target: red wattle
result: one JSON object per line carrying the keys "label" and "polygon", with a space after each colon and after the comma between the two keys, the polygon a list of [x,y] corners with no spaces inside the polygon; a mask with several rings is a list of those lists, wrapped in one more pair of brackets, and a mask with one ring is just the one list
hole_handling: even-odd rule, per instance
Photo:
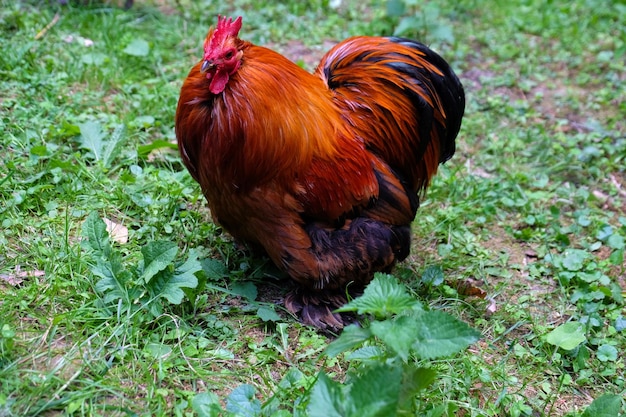
{"label": "red wattle", "polygon": [[219,94],[225,89],[226,85],[229,80],[229,76],[228,72],[222,70],[218,70],[213,76],[210,84],[209,89],[213,94]]}

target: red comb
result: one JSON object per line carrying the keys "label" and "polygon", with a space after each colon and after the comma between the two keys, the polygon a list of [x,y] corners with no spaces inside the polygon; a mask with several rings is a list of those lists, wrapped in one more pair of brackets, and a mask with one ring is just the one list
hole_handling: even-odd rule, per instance
{"label": "red comb", "polygon": [[209,48],[212,49],[217,47],[223,43],[228,36],[237,36],[240,29],[242,25],[242,18],[240,15],[234,22],[233,19],[224,17],[218,15],[218,21],[216,29],[214,31],[210,41]]}

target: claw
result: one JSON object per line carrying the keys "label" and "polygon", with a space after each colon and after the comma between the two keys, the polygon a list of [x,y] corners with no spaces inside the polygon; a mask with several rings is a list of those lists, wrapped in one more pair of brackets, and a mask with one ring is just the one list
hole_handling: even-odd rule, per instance
{"label": "claw", "polygon": [[294,290],[285,297],[285,306],[289,312],[298,317],[303,324],[312,326],[324,331],[333,332],[339,332],[348,324],[353,321],[350,318],[339,313],[333,313],[334,310],[344,305],[347,301],[344,295],[319,293],[305,294],[299,293],[299,290]]}

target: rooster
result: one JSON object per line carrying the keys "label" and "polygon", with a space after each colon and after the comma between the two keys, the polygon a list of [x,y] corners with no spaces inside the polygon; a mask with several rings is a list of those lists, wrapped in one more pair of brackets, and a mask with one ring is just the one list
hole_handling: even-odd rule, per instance
{"label": "rooster", "polygon": [[396,37],[354,37],[337,44],[324,56],[314,73],[309,73],[276,52],[238,38],[243,20],[219,17],[216,26],[207,32],[203,59],[192,68],[181,89],[176,114],[175,129],[182,160],[206,198],[214,220],[238,240],[262,249],[297,285],[285,298],[285,307],[307,324],[333,331],[341,329],[346,319],[333,311],[347,302],[347,296],[361,292],[376,271],[387,271],[410,254],[411,226],[421,197],[439,166],[455,153],[455,139],[459,131],[465,103],[463,86],[444,59],[420,42]]}

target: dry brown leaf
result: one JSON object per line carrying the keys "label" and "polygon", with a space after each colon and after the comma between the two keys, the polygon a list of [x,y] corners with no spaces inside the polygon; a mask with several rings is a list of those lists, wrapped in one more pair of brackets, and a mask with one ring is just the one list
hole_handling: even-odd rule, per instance
{"label": "dry brown leaf", "polygon": [[495,300],[493,299],[489,299],[488,302],[485,313],[488,317],[494,314],[497,310],[497,305]]}
{"label": "dry brown leaf", "polygon": [[460,295],[469,296],[475,296],[484,299],[487,293],[482,289],[478,287],[481,283],[480,281],[473,279],[469,278],[462,281],[456,281],[456,287],[457,291]]}
{"label": "dry brown leaf", "polygon": [[40,277],[45,275],[45,272],[40,270],[28,271],[22,271],[19,265],[15,269],[15,273],[4,274],[0,274],[0,280],[5,282],[12,286],[19,286],[23,282],[25,278],[34,277]]}
{"label": "dry brown leaf", "polygon": [[622,185],[615,175],[611,174],[610,173],[609,177],[612,183],[616,188],[618,193],[623,197],[626,197],[626,189],[625,191],[622,187]]}
{"label": "dry brown leaf", "polygon": [[41,31],[36,34],[35,39],[36,40],[38,40],[44,37],[49,30],[60,20],[60,14],[56,13],[53,18],[52,21],[47,24]]}
{"label": "dry brown leaf", "polygon": [[124,244],[128,242],[128,228],[107,218],[102,218],[106,226],[106,229],[111,239],[112,240],[121,244]]}
{"label": "dry brown leaf", "polygon": [[535,259],[538,258],[538,253],[531,249],[527,250],[524,253],[527,258],[531,258]]}

